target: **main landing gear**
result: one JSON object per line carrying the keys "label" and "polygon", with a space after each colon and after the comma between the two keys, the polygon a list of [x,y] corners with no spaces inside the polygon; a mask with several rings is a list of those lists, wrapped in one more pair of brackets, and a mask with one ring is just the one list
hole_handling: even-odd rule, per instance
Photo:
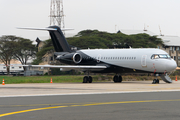
{"label": "main landing gear", "polygon": [[113,79],[114,82],[117,83],[121,83],[122,81],[122,76],[118,75],[115,75]]}
{"label": "main landing gear", "polygon": [[[122,81],[122,76],[118,75],[115,75],[113,79],[114,82],[117,83],[121,83]],[[92,83],[92,77],[90,76],[85,76],[83,79],[83,83]]]}
{"label": "main landing gear", "polygon": [[88,75],[89,76],[84,76],[83,81],[83,83],[92,83],[92,77],[90,75],[89,77],[90,71],[86,71],[86,72]]}
{"label": "main landing gear", "polygon": [[85,76],[83,79],[83,83],[92,83],[92,77],[90,76]]}

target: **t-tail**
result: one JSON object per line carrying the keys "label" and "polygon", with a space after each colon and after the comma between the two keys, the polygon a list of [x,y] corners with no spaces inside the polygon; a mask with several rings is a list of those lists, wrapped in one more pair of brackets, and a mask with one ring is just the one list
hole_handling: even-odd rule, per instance
{"label": "t-tail", "polygon": [[61,30],[58,26],[51,26],[48,28],[52,28],[57,30],[55,31],[53,30],[49,30],[49,33],[51,37],[54,47],[55,51],[58,52],[71,52],[70,46],[69,45],[66,39],[65,38],[65,37]]}
{"label": "t-tail", "polygon": [[65,38],[65,37],[62,31],[67,30],[73,30],[71,29],[61,29],[57,26],[50,26],[47,28],[18,28],[21,29],[36,30],[45,30],[49,31],[49,33],[51,37],[51,39],[53,43],[54,48],[56,52],[72,52],[71,48],[70,46]]}

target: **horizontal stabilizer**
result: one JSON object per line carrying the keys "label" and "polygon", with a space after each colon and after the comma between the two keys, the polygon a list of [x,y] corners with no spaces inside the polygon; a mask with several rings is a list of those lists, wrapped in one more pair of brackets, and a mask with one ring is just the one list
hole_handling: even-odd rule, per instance
{"label": "horizontal stabilizer", "polygon": [[74,30],[70,28],[63,28],[61,29],[60,27],[56,26],[48,26],[50,27],[42,28],[17,28],[20,29],[35,30],[44,30],[48,31],[51,37],[52,42],[55,50],[57,52],[70,52],[72,51],[69,44],[68,43],[62,31],[69,30]]}
{"label": "horizontal stabilizer", "polygon": [[[34,30],[39,30],[52,31],[57,31],[57,29],[55,28],[23,28],[19,27],[16,29],[21,29]],[[72,30],[74,29],[70,28],[62,28],[61,30],[63,31]]]}
{"label": "horizontal stabilizer", "polygon": [[40,30],[53,31],[57,31],[57,29],[53,28],[18,28],[16,29],[21,29],[34,30]]}

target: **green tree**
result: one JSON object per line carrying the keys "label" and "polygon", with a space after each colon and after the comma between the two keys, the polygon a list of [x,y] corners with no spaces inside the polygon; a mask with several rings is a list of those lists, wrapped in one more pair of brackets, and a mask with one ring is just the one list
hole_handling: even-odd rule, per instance
{"label": "green tree", "polygon": [[[33,45],[31,40],[22,38],[20,37],[19,36],[15,43],[16,47],[15,46],[13,54],[15,60],[16,59],[20,61],[22,65],[26,65],[28,60],[31,60],[35,58],[36,57],[37,49],[35,46],[36,45]],[[25,71],[25,66],[24,69]]]}
{"label": "green tree", "polygon": [[10,61],[13,59],[19,60],[24,66],[26,64],[28,60],[35,58],[37,50],[37,48],[31,43],[33,42],[28,39],[25,39],[20,37],[12,36],[14,35],[10,35],[8,36],[4,36],[0,37],[0,58],[1,62],[3,62],[7,67],[7,71],[9,74],[9,69]]}
{"label": "green tree", "polygon": [[18,38],[19,37],[11,36],[3,36],[1,37],[0,38],[0,61],[4,63],[7,67],[6,66],[7,70],[7,74],[9,74],[9,70],[10,70],[9,68],[10,62],[13,58],[14,49],[16,46],[15,47],[15,42]]}
{"label": "green tree", "polygon": [[91,48],[91,49],[96,48],[130,48],[128,47],[137,48],[156,48],[158,44],[162,44],[162,40],[158,38],[155,36],[151,36],[147,34],[146,34],[126,35],[122,33],[111,33],[103,32],[96,30],[83,30],[85,31],[80,31],[78,34],[73,37],[67,39],[69,44],[70,44],[74,46],[84,49]]}

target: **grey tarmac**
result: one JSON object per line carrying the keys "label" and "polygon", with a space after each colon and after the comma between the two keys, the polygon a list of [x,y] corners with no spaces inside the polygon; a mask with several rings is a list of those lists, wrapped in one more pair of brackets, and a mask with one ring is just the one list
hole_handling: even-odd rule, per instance
{"label": "grey tarmac", "polygon": [[55,95],[71,95],[76,94],[74,95],[81,94],[98,94],[117,93],[137,92],[141,92],[168,91],[180,91],[180,81],[173,81],[173,83],[169,84],[162,81],[160,81],[160,84],[152,84],[151,85],[152,81],[124,81],[121,83],[106,82],[104,83],[101,82],[97,83],[93,83],[89,84],[83,83],[49,83],[21,84],[10,84],[2,85],[0,88],[0,97],[4,97],[29,96],[43,96],[50,95],[48,96]]}
{"label": "grey tarmac", "polygon": [[175,81],[171,84],[163,83],[161,80],[161,84],[152,85],[150,81],[124,81],[124,83],[117,84],[115,83],[95,83],[89,84],[73,83],[33,84],[7,84],[0,87],[0,92],[2,93],[0,99],[0,120],[30,120],[34,119],[41,120],[51,120],[49,119],[58,120],[60,119],[65,120],[108,120],[112,119],[131,120],[156,120],[154,119],[163,120],[179,120],[180,118],[179,110],[180,110],[180,81]]}

